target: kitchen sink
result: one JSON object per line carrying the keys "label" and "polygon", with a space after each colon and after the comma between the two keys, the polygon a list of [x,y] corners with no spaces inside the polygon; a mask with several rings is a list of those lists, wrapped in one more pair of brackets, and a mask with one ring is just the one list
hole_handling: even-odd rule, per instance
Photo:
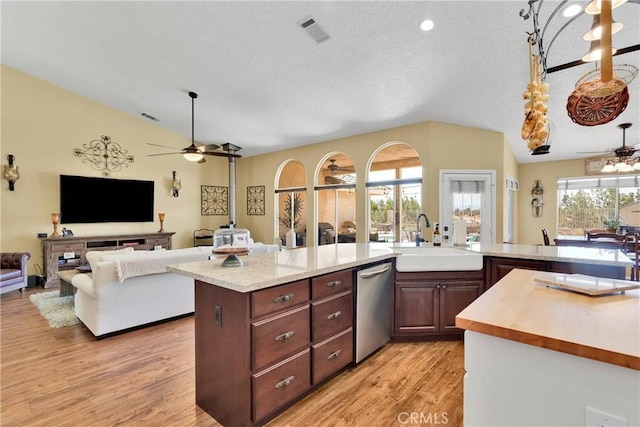
{"label": "kitchen sink", "polygon": [[458,248],[448,247],[435,247],[431,246],[423,247],[418,247],[400,246],[392,248],[397,252],[402,253],[396,259],[396,271],[403,272],[434,271],[476,271],[483,269],[483,258],[482,254],[477,253]]}

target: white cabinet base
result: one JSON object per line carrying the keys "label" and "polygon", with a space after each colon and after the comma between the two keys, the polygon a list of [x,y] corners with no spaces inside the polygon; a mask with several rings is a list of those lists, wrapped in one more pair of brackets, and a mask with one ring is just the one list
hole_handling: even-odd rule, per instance
{"label": "white cabinet base", "polygon": [[465,331],[465,340],[464,416],[464,426],[585,426],[585,411],[588,406],[627,420],[629,426],[640,426],[640,371],[627,368],[470,331]]}

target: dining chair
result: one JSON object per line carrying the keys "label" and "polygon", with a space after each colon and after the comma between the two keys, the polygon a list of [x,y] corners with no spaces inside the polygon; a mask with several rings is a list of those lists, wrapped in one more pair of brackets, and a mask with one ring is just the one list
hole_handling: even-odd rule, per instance
{"label": "dining chair", "polygon": [[628,254],[631,255],[635,256],[633,268],[632,266],[631,280],[640,281],[640,234],[636,234],[632,236],[633,242],[633,246],[634,250]]}
{"label": "dining chair", "polygon": [[544,227],[542,230],[543,239],[545,247],[550,245],[550,241],[547,228],[546,230]]}

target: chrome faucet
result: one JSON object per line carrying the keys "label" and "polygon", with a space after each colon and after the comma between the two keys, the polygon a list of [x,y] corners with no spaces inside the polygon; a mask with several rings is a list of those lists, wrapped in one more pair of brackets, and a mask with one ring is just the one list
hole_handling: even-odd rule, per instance
{"label": "chrome faucet", "polygon": [[430,227],[430,223],[427,217],[424,213],[422,213],[418,215],[417,219],[416,230],[416,234],[415,238],[416,246],[420,247],[420,243],[425,241],[426,240],[421,237],[420,220],[424,216],[426,228]]}

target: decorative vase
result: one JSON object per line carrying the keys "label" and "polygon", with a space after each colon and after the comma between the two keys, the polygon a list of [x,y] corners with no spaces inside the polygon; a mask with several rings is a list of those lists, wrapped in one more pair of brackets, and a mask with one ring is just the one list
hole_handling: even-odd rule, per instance
{"label": "decorative vase", "polygon": [[60,215],[57,213],[52,213],[51,216],[52,221],[54,229],[52,235],[51,233],[50,237],[60,237],[60,235],[57,230],[58,224],[59,226]]}
{"label": "decorative vase", "polygon": [[159,213],[158,215],[160,223],[160,229],[157,231],[160,233],[164,232],[163,225],[163,224],[165,217],[165,213]]}
{"label": "decorative vase", "polygon": [[291,229],[286,233],[286,245],[287,249],[292,249],[296,247],[296,235],[295,230]]}

